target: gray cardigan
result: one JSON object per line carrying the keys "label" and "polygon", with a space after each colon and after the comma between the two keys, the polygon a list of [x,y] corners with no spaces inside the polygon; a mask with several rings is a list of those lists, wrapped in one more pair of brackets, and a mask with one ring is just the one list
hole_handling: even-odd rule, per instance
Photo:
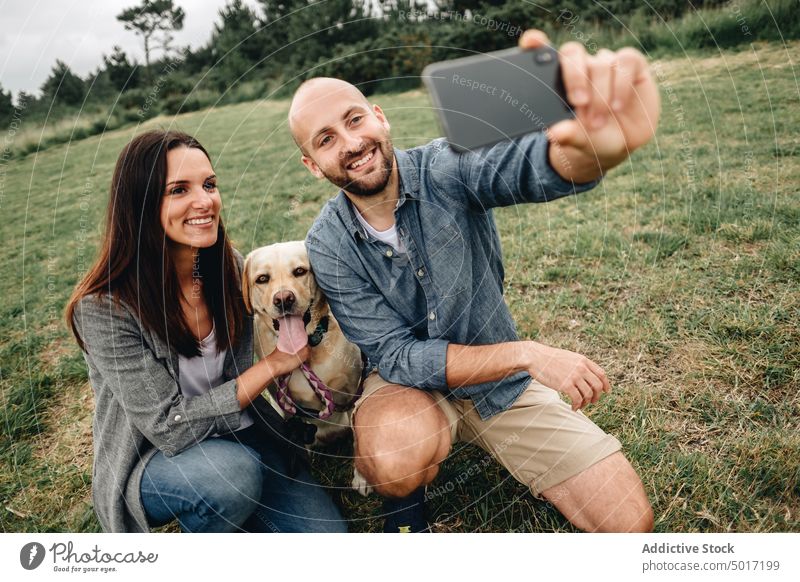
{"label": "gray cardigan", "polygon": [[[216,433],[230,432],[240,427],[241,411],[236,395],[236,378],[253,364],[253,316],[247,316],[245,329],[236,350],[228,349],[224,364],[224,383],[197,397],[183,398],[178,385],[178,353],[171,349],[155,334],[145,330],[131,308],[124,303],[119,307],[106,295],[83,297],[76,306],[74,317],[76,327],[86,346],[84,354],[95,399],[93,426],[94,461],[92,487],[94,509],[104,530],[114,532],[149,532],[140,495],[140,481],[146,464],[158,450],[171,457]],[[235,252],[241,273],[243,257]]]}

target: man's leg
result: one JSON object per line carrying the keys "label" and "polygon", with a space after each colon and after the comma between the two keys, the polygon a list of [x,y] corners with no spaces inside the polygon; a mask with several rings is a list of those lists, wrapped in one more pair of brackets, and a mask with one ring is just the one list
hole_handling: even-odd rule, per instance
{"label": "man's leg", "polygon": [[355,445],[355,463],[358,470],[380,495],[388,497],[405,497],[423,485],[430,483],[438,472],[438,466],[447,456],[451,443],[451,429],[449,421],[432,395],[421,390],[387,383],[374,374],[368,381],[380,383],[372,390],[367,390],[354,414],[353,422]]}
{"label": "man's leg", "polygon": [[582,413],[573,411],[553,390],[533,381],[510,409],[483,421],[469,401],[457,401],[457,407],[464,417],[460,430],[461,440],[474,442],[492,454],[519,481],[528,485],[534,495],[549,500],[574,526],[587,531],[652,531],[653,513],[640,479],[620,450],[621,446],[618,440],[605,433]]}
{"label": "man's leg", "polygon": [[542,495],[549,501],[575,526],[585,531],[610,532],[650,532],[653,528],[653,512],[640,479],[629,462],[620,451],[603,459],[577,475],[543,491]]}

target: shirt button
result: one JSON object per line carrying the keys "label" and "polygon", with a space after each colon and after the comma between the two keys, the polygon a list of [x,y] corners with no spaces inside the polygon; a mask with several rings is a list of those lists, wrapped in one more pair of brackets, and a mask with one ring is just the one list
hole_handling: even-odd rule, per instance
{"label": "shirt button", "polygon": [[430,312],[429,317],[430,320],[435,320],[436,316],[434,312]]}
{"label": "shirt button", "polygon": [[387,257],[391,257],[393,256],[393,252],[390,248],[389,250],[387,250],[385,254],[386,254]]}
{"label": "shirt button", "polygon": [[175,422],[179,422],[181,419],[182,418],[181,415],[177,414],[179,415],[175,415],[174,420]]}
{"label": "shirt button", "polygon": [[417,272],[418,277],[420,277],[420,278],[424,276],[425,272],[423,268],[420,268]]}

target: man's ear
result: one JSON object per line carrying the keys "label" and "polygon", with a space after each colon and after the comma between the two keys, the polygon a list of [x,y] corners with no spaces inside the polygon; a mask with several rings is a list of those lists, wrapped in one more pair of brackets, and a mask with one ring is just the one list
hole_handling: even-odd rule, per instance
{"label": "man's ear", "polygon": [[373,105],[373,110],[376,116],[383,125],[388,132],[390,129],[390,124],[386,116],[378,104]]}
{"label": "man's ear", "polygon": [[314,160],[305,155],[301,155],[301,161],[306,168],[318,179],[324,178],[324,175]]}
{"label": "man's ear", "polygon": [[242,276],[242,283],[241,281],[243,300],[248,314],[252,314],[253,311],[250,296],[250,277],[249,273],[250,263],[250,257],[249,254],[245,261]]}

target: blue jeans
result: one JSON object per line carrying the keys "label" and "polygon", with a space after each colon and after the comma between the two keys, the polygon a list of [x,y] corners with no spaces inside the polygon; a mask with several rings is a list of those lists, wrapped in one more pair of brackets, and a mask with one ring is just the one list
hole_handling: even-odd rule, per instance
{"label": "blue jeans", "polygon": [[140,485],[142,501],[149,524],[153,527],[164,525],[176,518],[183,532],[347,532],[346,522],[322,488],[304,468],[293,478],[288,477],[286,463],[281,455],[264,446],[258,446],[257,431],[251,427],[234,433],[237,442],[223,438],[210,438],[170,458],[159,451],[147,464]]}

